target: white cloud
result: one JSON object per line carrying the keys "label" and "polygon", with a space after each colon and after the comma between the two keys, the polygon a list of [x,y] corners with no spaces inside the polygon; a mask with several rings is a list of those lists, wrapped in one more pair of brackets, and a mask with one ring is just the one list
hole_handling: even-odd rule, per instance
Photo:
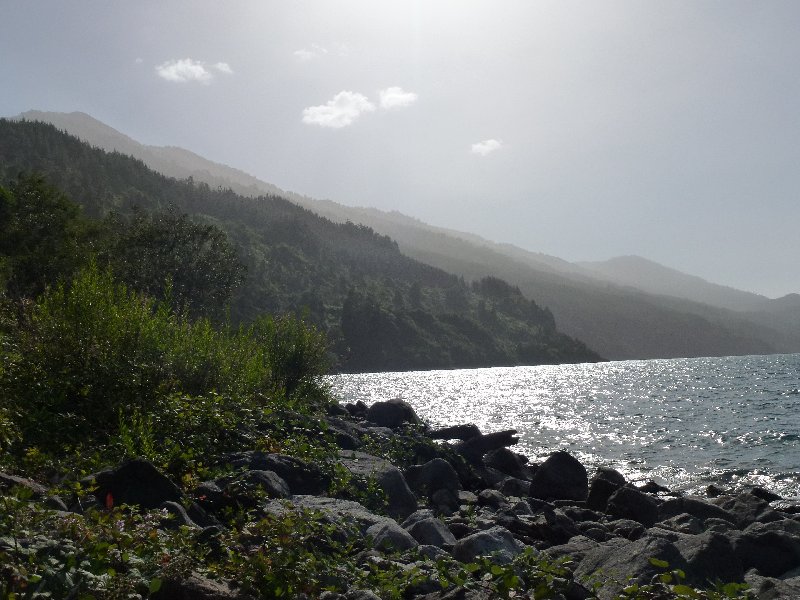
{"label": "white cloud", "polygon": [[143,59],[141,57],[137,57],[134,62],[137,64],[141,64],[143,63]]}
{"label": "white cloud", "polygon": [[227,74],[233,74],[233,71],[228,63],[224,62],[217,62],[214,66],[215,69],[222,73]]}
{"label": "white cloud", "polygon": [[232,74],[233,71],[228,63],[222,62],[218,62],[210,66],[201,61],[196,61],[189,58],[167,61],[155,67],[156,71],[159,76],[168,81],[183,83],[188,82],[197,82],[207,84],[211,82],[214,77],[214,71],[226,74]]}
{"label": "white cloud", "polygon": [[323,127],[340,128],[351,125],[362,113],[374,111],[376,106],[366,97],[359,93],[348,91],[341,91],[325,104],[306,108],[303,111],[302,121],[307,124],[319,125]]}
{"label": "white cloud", "polygon": [[503,142],[501,140],[493,139],[488,139],[471,145],[471,153],[485,156],[499,149],[503,146]]}
{"label": "white cloud", "polygon": [[406,107],[417,101],[418,96],[415,92],[408,92],[397,86],[384,89],[379,92],[380,100],[380,104],[383,109],[388,109]]}
{"label": "white cloud", "polygon": [[325,55],[328,54],[328,50],[325,48],[316,44],[312,44],[310,48],[304,48],[294,51],[293,55],[302,61],[306,62]]}

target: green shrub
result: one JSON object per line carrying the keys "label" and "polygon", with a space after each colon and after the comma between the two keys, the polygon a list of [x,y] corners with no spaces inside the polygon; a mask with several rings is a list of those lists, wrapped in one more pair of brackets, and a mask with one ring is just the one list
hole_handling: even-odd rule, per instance
{"label": "green shrub", "polygon": [[[151,437],[156,429],[178,439],[207,437],[211,441],[220,435],[213,427],[231,427],[231,418],[243,409],[263,410],[291,400],[293,410],[310,411],[329,400],[317,381],[323,371],[324,341],[319,333],[290,318],[264,319],[250,327],[234,330],[227,326],[217,330],[206,318],[194,321],[163,304],[142,296],[115,282],[110,273],[91,265],[79,273],[71,283],[48,289],[4,337],[2,369],[0,373],[0,398],[5,398],[0,416],[15,415],[24,444],[52,451],[83,445],[121,443],[133,452],[132,434]],[[128,435],[127,442],[117,439],[122,431]]]}

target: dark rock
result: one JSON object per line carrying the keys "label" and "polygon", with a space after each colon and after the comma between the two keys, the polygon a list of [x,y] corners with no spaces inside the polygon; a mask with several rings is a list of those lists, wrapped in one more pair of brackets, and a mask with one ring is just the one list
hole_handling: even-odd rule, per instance
{"label": "dark rock", "polygon": [[428,496],[440,489],[446,489],[458,493],[460,486],[460,480],[458,474],[451,464],[441,458],[436,458],[421,465],[415,465],[408,468],[404,471],[405,478],[411,489],[421,496]]}
{"label": "dark rock", "polygon": [[347,457],[340,460],[341,464],[347,468],[352,474],[364,478],[374,478],[386,495],[388,501],[387,512],[395,518],[405,518],[417,509],[417,500],[399,469],[384,459],[360,452],[351,452]]}
{"label": "dark rock", "polygon": [[688,497],[676,498],[667,500],[660,505],[658,509],[658,519],[662,521],[683,514],[688,514],[704,522],[709,518],[722,519],[733,523],[737,522],[735,516],[731,513],[723,509],[700,498],[692,497]]}
{"label": "dark rock", "polygon": [[386,401],[380,401],[373,404],[368,408],[365,415],[367,420],[379,426],[396,429],[407,423],[417,425],[421,424],[421,421],[410,404],[405,401],[398,399],[393,399]]}
{"label": "dark rock", "polygon": [[162,524],[166,527],[172,529],[184,526],[192,528],[196,528],[197,524],[192,521],[184,507],[179,503],[172,501],[163,502],[159,508],[167,511],[170,516],[162,521]]}
{"label": "dark rock", "polygon": [[196,502],[192,502],[186,510],[189,517],[192,521],[201,527],[205,528],[214,526],[221,527],[221,525],[217,519],[210,515]]}
{"label": "dark rock", "polygon": [[701,534],[704,530],[704,526],[701,520],[687,513],[682,514],[659,521],[656,526],[682,533],[691,534]]}
{"label": "dark rock", "polygon": [[461,442],[455,445],[456,451],[463,455],[469,461],[475,463],[481,463],[484,455],[488,452],[516,444],[520,440],[516,435],[517,431],[512,429],[488,434],[482,434]]}
{"label": "dark rock", "polygon": [[645,532],[645,528],[641,523],[628,519],[617,519],[607,523],[607,527],[617,536],[633,541],[640,539]]}
{"label": "dark rock", "polygon": [[242,477],[244,481],[263,490],[269,498],[288,498],[291,494],[288,484],[279,476],[274,471],[260,470],[252,470],[245,473]]}
{"label": "dark rock", "polygon": [[366,414],[368,406],[362,401],[360,400],[355,403],[349,403],[344,405],[344,407],[351,416],[364,418]]}
{"label": "dark rock", "polygon": [[610,467],[600,466],[602,467],[598,467],[592,479],[595,480],[601,479],[616,484],[620,487],[626,485],[627,482],[623,474],[617,470]]}
{"label": "dark rock", "polygon": [[499,491],[506,496],[526,497],[529,496],[531,484],[530,481],[528,481],[514,477],[508,477],[503,480],[499,487]]}
{"label": "dark rock", "polygon": [[670,493],[672,491],[666,487],[659,484],[652,480],[651,480],[643,485],[638,487],[639,491],[650,494],[666,493]]}
{"label": "dark rock", "polygon": [[481,435],[479,428],[473,424],[463,424],[443,428],[429,432],[428,435],[431,439],[451,440],[456,439],[464,441]]}
{"label": "dark rock", "polygon": [[240,454],[238,459],[231,462],[235,466],[244,466],[249,469],[254,470],[273,471],[288,484],[291,494],[320,494],[326,491],[330,483],[330,479],[322,473],[317,466],[290,456],[253,451]]}
{"label": "dark rock", "polygon": [[476,532],[476,529],[466,523],[458,522],[448,523],[448,527],[453,534],[456,539],[461,539]]}
{"label": "dark rock", "polygon": [[726,536],[715,532],[706,532],[698,535],[686,535],[675,542],[675,546],[683,558],[687,566],[686,572],[688,583],[703,586],[716,581],[729,582],[742,582],[744,575],[744,570],[731,542]]}
{"label": "dark rock", "polygon": [[563,513],[576,522],[583,521],[589,521],[598,522],[602,520],[603,515],[599,512],[585,508],[581,508],[572,506],[562,508]]}
{"label": "dark rock", "polygon": [[265,512],[277,515],[285,515],[287,510],[296,509],[314,511],[318,511],[327,517],[330,522],[338,526],[339,530],[347,537],[351,534],[354,527],[360,535],[364,536],[369,528],[373,525],[394,520],[384,516],[376,515],[359,503],[354,501],[306,495],[296,495],[290,499],[272,500],[266,503],[263,508]]}
{"label": "dark rock", "polygon": [[646,527],[651,527],[657,522],[659,514],[658,505],[654,499],[648,495],[634,488],[625,486],[619,489],[609,498],[607,508],[607,514],[615,518],[631,519],[640,523]]}
{"label": "dark rock", "polygon": [[771,502],[775,501],[782,500],[782,497],[772,492],[761,487],[755,487],[748,491],[752,495],[767,502]]}
{"label": "dark rock", "polygon": [[348,416],[349,412],[342,405],[338,403],[332,403],[326,406],[325,411],[327,415],[337,417],[344,416]]}
{"label": "dark rock", "polygon": [[800,565],[800,538],[781,532],[771,531],[760,533],[745,533],[735,538],[734,543],[735,553],[745,571],[755,567],[762,575],[770,577],[779,577],[784,573]]}
{"label": "dark rock", "polygon": [[420,544],[437,546],[441,548],[451,548],[456,542],[456,538],[444,523],[439,518],[429,518],[415,522],[410,526],[406,528],[409,534]]}
{"label": "dark rock", "polygon": [[100,502],[106,506],[110,504],[117,505],[123,504],[136,505],[146,509],[158,508],[163,503],[169,501],[179,502],[182,496],[179,488],[164,475],[151,463],[144,459],[133,459],[123,463],[116,468],[97,473],[87,479],[94,480],[97,487],[94,493]]}
{"label": "dark rock", "polygon": [[768,600],[795,599],[800,598],[800,578],[792,578],[784,580],[768,577],[761,576],[756,571],[752,571],[745,574],[745,582],[750,585],[751,591],[760,600]]}
{"label": "dark rock", "polygon": [[800,537],[800,522],[790,519],[785,519],[780,521],[772,521],[767,523],[759,522],[755,522],[745,528],[743,532],[748,533],[757,534],[769,531],[783,532],[796,537]]}
{"label": "dark rock", "polygon": [[478,497],[475,493],[465,490],[461,490],[463,491],[459,491],[458,495],[460,503],[464,505],[473,505],[478,503]]}
{"label": "dark rock", "polygon": [[628,577],[632,579],[631,583],[647,584],[656,574],[663,572],[649,561],[653,558],[666,561],[672,569],[686,569],[686,563],[676,547],[670,541],[660,538],[644,537],[636,541],[631,542],[621,538],[615,538],[588,551],[575,570],[576,579],[583,581],[599,581],[605,584],[598,592],[598,597],[602,600],[614,599],[624,586],[628,585]]}
{"label": "dark rock", "polygon": [[62,499],[62,498],[57,495],[47,496],[44,500],[44,505],[48,508],[55,510],[65,512],[70,511]]}
{"label": "dark rock", "polygon": [[593,539],[582,535],[578,535],[573,537],[566,543],[549,547],[546,551],[547,554],[555,558],[563,556],[571,557],[575,563],[580,562],[589,551],[599,547],[599,543]]}
{"label": "dark rock", "polygon": [[403,551],[417,547],[418,543],[408,532],[393,521],[386,520],[386,521],[372,525],[366,531],[366,535],[372,539],[374,547],[383,550],[390,550]]}
{"label": "dark rock", "polygon": [[576,459],[566,452],[561,451],[553,454],[543,463],[539,467],[533,475],[530,492],[531,497],[547,500],[586,500],[588,493],[588,479],[585,467]]}
{"label": "dark rock", "polygon": [[589,490],[587,500],[587,507],[593,510],[604,512],[606,511],[608,500],[614,493],[624,485],[620,485],[602,478],[594,478],[589,485]]}
{"label": "dark rock", "polygon": [[528,469],[528,459],[523,455],[514,452],[505,447],[487,452],[483,459],[485,464],[515,478],[529,480],[532,476],[532,471]]}
{"label": "dark rock", "polygon": [[0,490],[6,491],[14,487],[24,488],[32,492],[32,498],[39,498],[47,495],[48,489],[44,486],[32,480],[17,476],[0,472]]}
{"label": "dark rock", "polygon": [[467,563],[472,562],[480,556],[491,556],[493,560],[499,564],[508,564],[520,553],[521,549],[511,533],[506,529],[499,526],[470,535],[458,541],[453,549],[453,557],[462,562]]}
{"label": "dark rock", "polygon": [[487,506],[494,509],[498,509],[504,506],[508,505],[508,500],[501,492],[491,489],[484,489],[478,495],[478,504],[481,506]]}
{"label": "dark rock", "polygon": [[770,507],[769,502],[749,493],[744,493],[731,498],[720,497],[714,500],[715,504],[732,514],[737,524],[740,528],[744,528],[756,521],[765,522],[781,520],[785,517]]}
{"label": "dark rock", "polygon": [[457,494],[452,491],[453,490],[443,488],[436,491],[430,497],[431,502],[439,512],[448,516],[459,510],[460,503]]}
{"label": "dark rock", "polygon": [[724,490],[713,484],[707,486],[705,491],[707,497],[712,498],[716,498],[726,493]]}
{"label": "dark rock", "polygon": [[428,519],[437,518],[433,510],[427,509],[421,509],[416,511],[407,517],[401,524],[404,529],[408,529],[410,527],[415,523]]}
{"label": "dark rock", "polygon": [[158,591],[148,596],[154,600],[248,600],[252,598],[226,584],[208,579],[198,574],[193,574],[187,578],[178,580],[170,579],[165,579]]}

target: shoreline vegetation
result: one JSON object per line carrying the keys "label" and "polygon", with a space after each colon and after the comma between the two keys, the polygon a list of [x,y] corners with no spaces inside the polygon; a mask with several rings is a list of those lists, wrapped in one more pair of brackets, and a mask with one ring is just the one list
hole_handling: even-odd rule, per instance
{"label": "shoreline vegetation", "polygon": [[470,423],[433,432],[403,400],[340,406],[320,382],[325,369],[325,340],[319,331],[293,318],[266,318],[247,328],[218,327],[143,295],[115,280],[111,272],[89,263],[69,282],[48,287],[34,300],[3,300],[0,325],[2,355],[0,378],[0,598],[57,598],[248,599],[252,598],[413,599],[553,598],[557,599],[790,598],[800,595],[800,507],[773,504],[779,498],[758,487],[743,493],[710,488],[707,498],[684,497],[651,483],[637,488],[610,468],[590,474],[573,456],[559,451],[537,466],[510,449],[517,441],[514,430],[484,434]]}

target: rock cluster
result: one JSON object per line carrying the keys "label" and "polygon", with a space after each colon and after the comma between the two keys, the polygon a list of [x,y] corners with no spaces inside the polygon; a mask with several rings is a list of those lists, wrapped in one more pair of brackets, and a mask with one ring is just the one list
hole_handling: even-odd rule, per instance
{"label": "rock cluster", "polygon": [[[573,600],[593,598],[592,581],[603,582],[598,598],[611,598],[631,581],[646,584],[661,571],[659,560],[685,572],[688,584],[705,586],[718,582],[748,582],[758,598],[800,598],[800,507],[790,506],[762,488],[730,493],[713,487],[705,498],[677,494],[653,483],[637,487],[612,468],[600,468],[590,476],[577,458],[558,450],[537,466],[510,449],[517,441],[514,430],[483,434],[472,424],[429,431],[406,402],[390,401],[367,406],[359,404],[335,407],[325,419],[329,431],[340,446],[340,465],[359,480],[370,479],[386,494],[385,514],[378,514],[352,499],[326,496],[330,481],[317,466],[283,455],[248,451],[221,458],[236,474],[202,483],[188,496],[145,460],[134,460],[91,476],[96,496],[67,502],[47,496],[47,489],[38,484],[0,474],[0,486],[27,485],[35,494],[60,510],[83,511],[89,505],[122,503],[164,508],[175,516],[169,522],[207,529],[210,536],[222,526],[217,517],[227,508],[248,502],[245,490],[261,490],[259,511],[278,514],[293,507],[318,511],[334,524],[343,538],[357,537],[373,547],[363,560],[388,560],[411,567],[420,556],[435,559],[444,555],[467,564],[487,555],[497,564],[507,564],[527,548],[556,557],[571,556],[577,582],[565,597]],[[161,598],[241,598],[236,589],[193,576],[185,581],[170,581],[163,589]],[[410,458],[396,464],[364,451],[364,440],[377,438],[403,446]],[[421,584],[410,597],[430,599],[444,597],[490,598],[478,588],[459,595]],[[324,593],[324,598],[373,598],[371,591],[353,590],[346,594]]]}

